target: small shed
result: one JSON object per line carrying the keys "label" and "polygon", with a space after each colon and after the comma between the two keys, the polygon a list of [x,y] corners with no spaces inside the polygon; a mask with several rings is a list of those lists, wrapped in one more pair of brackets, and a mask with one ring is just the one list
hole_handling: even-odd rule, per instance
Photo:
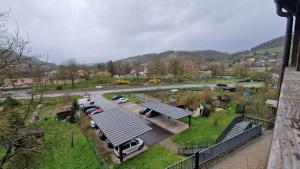
{"label": "small shed", "polygon": [[55,109],[56,114],[57,118],[59,121],[66,120],[69,118],[72,112],[72,105],[60,105],[62,106],[57,106]]}
{"label": "small shed", "polygon": [[228,85],[224,86],[217,86],[220,88],[224,91],[227,90],[231,92],[235,92],[236,91],[236,87],[232,85]]}

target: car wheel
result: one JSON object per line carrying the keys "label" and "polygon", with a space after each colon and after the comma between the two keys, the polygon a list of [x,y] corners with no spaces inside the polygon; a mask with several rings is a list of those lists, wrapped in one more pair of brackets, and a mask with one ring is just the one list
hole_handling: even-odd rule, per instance
{"label": "car wheel", "polygon": [[140,150],[144,149],[143,148],[143,146],[141,146],[137,149]]}
{"label": "car wheel", "polygon": [[127,157],[126,156],[126,153],[123,153],[123,158]]}

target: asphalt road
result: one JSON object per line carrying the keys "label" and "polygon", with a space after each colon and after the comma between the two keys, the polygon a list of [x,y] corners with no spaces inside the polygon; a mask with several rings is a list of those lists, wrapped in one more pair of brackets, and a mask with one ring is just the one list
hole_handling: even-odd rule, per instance
{"label": "asphalt road", "polygon": [[[175,85],[167,85],[159,86],[161,85],[155,86],[148,87],[150,86],[144,87],[135,87],[123,89],[103,90],[92,91],[84,92],[86,91],[78,92],[67,91],[63,91],[60,93],[52,93],[44,94],[44,97],[53,97],[62,96],[66,94],[66,93],[72,95],[83,95],[84,93],[88,93],[96,97],[99,97],[97,96],[95,95],[99,95],[102,97],[103,94],[113,92],[122,92],[139,91],[148,90],[167,89],[184,88],[203,87],[205,86],[210,87],[214,87],[217,85],[215,84],[179,84]],[[263,83],[247,83],[245,84],[240,84],[241,86],[248,87],[262,87],[263,85]],[[22,94],[13,96],[14,98],[19,99],[26,99],[30,98],[30,96],[23,93],[22,91]],[[100,100],[101,102],[102,100],[102,98],[99,98]],[[103,98],[105,101],[106,99]]]}

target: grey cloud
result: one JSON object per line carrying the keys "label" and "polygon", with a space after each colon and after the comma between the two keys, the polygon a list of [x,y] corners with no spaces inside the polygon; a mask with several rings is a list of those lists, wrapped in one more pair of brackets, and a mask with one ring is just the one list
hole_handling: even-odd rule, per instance
{"label": "grey cloud", "polygon": [[[28,32],[30,38],[33,53],[48,54],[51,61],[59,63],[70,57],[74,57],[80,62],[86,63],[97,62],[102,62],[150,52],[161,52],[167,50],[190,50],[213,49],[231,52],[248,49],[259,43],[279,36],[284,33],[284,19],[276,16],[274,2],[270,0],[212,0],[208,1],[204,0],[154,0],[113,0],[51,0],[47,1],[33,0],[19,1],[21,0],[2,0],[0,10],[12,9],[12,16],[18,23],[24,34]],[[12,22],[8,24],[12,29],[14,22]]]}

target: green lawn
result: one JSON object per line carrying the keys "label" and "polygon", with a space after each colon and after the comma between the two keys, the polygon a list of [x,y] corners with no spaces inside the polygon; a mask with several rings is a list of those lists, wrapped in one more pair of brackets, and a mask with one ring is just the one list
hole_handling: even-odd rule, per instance
{"label": "green lawn", "polygon": [[166,148],[158,144],[157,144],[155,145],[154,145],[144,152],[115,167],[114,169],[163,169],[172,164],[184,159],[185,157],[176,154],[172,152]]}
{"label": "green lawn", "polygon": [[127,98],[128,99],[130,100],[128,101],[134,102],[139,104],[144,102],[144,101],[136,96],[134,92],[131,93],[131,92],[122,93],[118,92],[113,92],[111,93],[106,93],[102,96],[105,98],[109,100],[111,100],[112,96],[115,95],[121,95]]}
{"label": "green lawn", "polygon": [[[95,155],[88,143],[86,138],[80,129],[77,124],[73,124],[66,122],[60,122],[50,118],[51,119],[41,121],[37,123],[37,126],[42,128],[46,130],[45,137],[45,142],[46,140],[45,146],[40,155],[38,161],[40,165],[36,168],[43,169],[55,169],[59,168],[72,169],[83,169],[87,168],[92,169],[102,169],[102,168],[97,160]],[[74,131],[74,147],[71,147],[71,136]]]}
{"label": "green lawn", "polygon": [[94,87],[99,85],[103,86],[107,86],[109,84],[105,83],[104,84],[99,82],[99,81],[95,79],[92,79],[87,81],[83,81],[75,82],[74,84],[74,88],[71,83],[59,84],[50,84],[46,86],[45,90],[47,91],[51,91],[56,90],[57,86],[61,85],[62,86],[62,90],[75,89],[91,88],[95,88]]}
{"label": "green lawn", "polygon": [[[205,117],[192,117],[192,126],[186,130],[172,137],[172,140],[178,144],[183,146],[187,146],[192,144],[203,143],[207,143],[210,145],[214,144],[216,139],[235,116],[235,106],[236,105],[232,104],[225,115],[219,122],[217,126],[213,124],[213,123],[209,118]],[[187,123],[188,123],[188,118],[185,118],[181,120]]]}

